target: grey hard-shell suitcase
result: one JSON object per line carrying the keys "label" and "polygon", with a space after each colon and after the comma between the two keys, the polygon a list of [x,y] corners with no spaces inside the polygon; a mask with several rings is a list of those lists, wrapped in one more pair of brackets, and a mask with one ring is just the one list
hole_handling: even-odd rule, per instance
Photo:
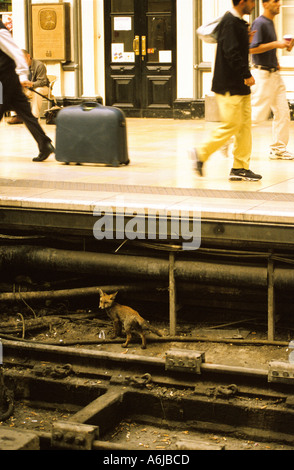
{"label": "grey hard-shell suitcase", "polygon": [[126,123],[125,117],[123,112],[117,108],[105,106],[95,102],[91,102],[76,106],[69,106],[61,109],[56,118],[56,152],[55,156],[57,161],[69,163],[71,162],[86,163],[105,163],[113,166],[126,165],[129,163],[128,152]]}

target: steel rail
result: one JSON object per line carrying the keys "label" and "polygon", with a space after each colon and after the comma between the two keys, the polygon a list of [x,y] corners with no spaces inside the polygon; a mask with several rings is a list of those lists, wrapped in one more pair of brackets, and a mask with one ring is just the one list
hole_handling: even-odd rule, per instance
{"label": "steel rail", "polygon": [[[123,354],[101,351],[95,351],[88,349],[82,349],[70,347],[37,344],[34,342],[24,342],[18,341],[2,340],[4,364],[5,364],[5,355],[8,353],[20,353],[32,357],[36,356],[41,361],[45,356],[53,361],[57,358],[60,363],[65,357],[67,363],[69,358],[76,362],[84,359],[95,362],[96,366],[99,361],[106,361],[115,364],[122,364],[132,366],[147,366],[159,368],[163,372],[165,369],[166,361],[162,358],[141,356],[132,354]],[[235,375],[265,379],[268,377],[268,371],[264,369],[260,369],[212,364],[203,362],[200,367],[202,373],[209,373]]]}

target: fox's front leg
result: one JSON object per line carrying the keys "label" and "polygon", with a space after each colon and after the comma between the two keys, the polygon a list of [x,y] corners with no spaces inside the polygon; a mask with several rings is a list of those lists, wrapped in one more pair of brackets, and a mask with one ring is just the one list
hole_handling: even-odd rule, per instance
{"label": "fox's front leg", "polygon": [[131,333],[127,333],[126,340],[127,341],[123,344],[122,345],[123,348],[127,348],[129,343],[130,343],[132,336],[132,334]]}

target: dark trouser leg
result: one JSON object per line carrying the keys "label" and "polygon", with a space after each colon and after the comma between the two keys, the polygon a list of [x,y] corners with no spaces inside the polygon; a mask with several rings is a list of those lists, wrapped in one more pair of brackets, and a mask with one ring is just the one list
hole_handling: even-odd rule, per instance
{"label": "dark trouser leg", "polygon": [[44,132],[39,123],[37,118],[33,116],[29,102],[23,92],[22,87],[19,81],[19,78],[15,72],[10,72],[2,79],[3,89],[3,105],[0,105],[0,118],[6,110],[14,110],[21,118],[36,141],[40,151],[42,151],[47,142],[51,142],[51,140]]}
{"label": "dark trouser leg", "polygon": [[42,151],[45,144],[51,140],[45,133],[41,127],[39,123],[37,118],[32,114],[30,104],[21,89],[21,92],[15,101],[14,105],[14,109],[19,117],[21,118],[28,129],[36,141],[38,145],[40,151]]}
{"label": "dark trouser leg", "polygon": [[5,103],[0,101],[0,123],[2,119],[5,113],[5,112],[9,110],[6,106]]}

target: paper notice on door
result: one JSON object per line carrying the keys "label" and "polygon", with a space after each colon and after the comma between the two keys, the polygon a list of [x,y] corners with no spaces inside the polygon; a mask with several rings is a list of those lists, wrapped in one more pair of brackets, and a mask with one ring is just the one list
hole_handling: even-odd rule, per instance
{"label": "paper notice on door", "polygon": [[124,62],[128,62],[132,63],[135,62],[135,53],[133,52],[125,52],[123,56],[123,60]]}
{"label": "paper notice on door", "polygon": [[162,63],[171,63],[172,61],[172,51],[167,50],[165,51],[159,51],[159,62]]}
{"label": "paper notice on door", "polygon": [[131,63],[135,62],[135,56],[134,52],[125,52],[124,49],[124,44],[122,43],[114,43],[111,45],[112,49],[112,62],[127,62]]}
{"label": "paper notice on door", "polygon": [[114,17],[114,31],[131,31],[132,29],[132,17]]}
{"label": "paper notice on door", "polygon": [[112,49],[112,62],[116,62],[121,61],[123,60],[124,50],[124,44],[122,43],[114,43],[111,45]]}

